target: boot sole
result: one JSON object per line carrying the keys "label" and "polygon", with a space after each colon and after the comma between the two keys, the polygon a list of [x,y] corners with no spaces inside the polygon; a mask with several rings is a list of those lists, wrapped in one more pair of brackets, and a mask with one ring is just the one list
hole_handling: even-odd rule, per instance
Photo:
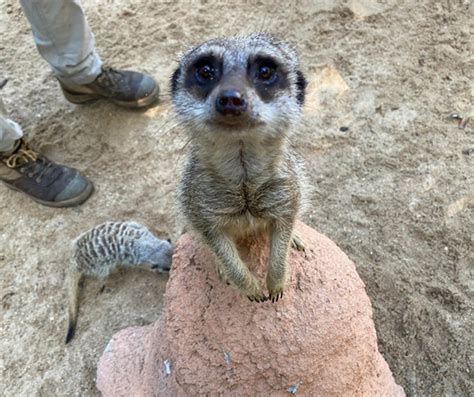
{"label": "boot sole", "polygon": [[67,90],[61,86],[63,94],[68,101],[75,104],[83,104],[90,103],[96,101],[100,99],[104,99],[110,101],[119,106],[129,108],[142,108],[147,106],[151,104],[157,100],[159,92],[159,86],[157,85],[154,90],[151,94],[144,98],[139,99],[135,101],[123,101],[103,96],[98,94],[89,93],[74,93]]}
{"label": "boot sole", "polygon": [[54,202],[42,200],[34,197],[15,187],[7,183],[2,182],[5,186],[12,190],[20,192],[27,196],[36,202],[41,204],[45,206],[57,208],[64,208],[77,206],[83,203],[90,197],[94,190],[94,185],[88,180],[88,184],[84,190],[77,196],[70,199],[58,202]]}

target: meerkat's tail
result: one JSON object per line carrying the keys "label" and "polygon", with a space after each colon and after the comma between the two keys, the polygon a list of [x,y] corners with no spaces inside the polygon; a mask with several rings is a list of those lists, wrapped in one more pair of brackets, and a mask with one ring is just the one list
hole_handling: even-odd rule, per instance
{"label": "meerkat's tail", "polygon": [[83,277],[83,273],[78,271],[73,268],[68,276],[68,292],[69,296],[68,317],[68,324],[67,333],[65,341],[66,344],[69,343],[74,336],[76,327],[79,307],[79,302],[80,284]]}

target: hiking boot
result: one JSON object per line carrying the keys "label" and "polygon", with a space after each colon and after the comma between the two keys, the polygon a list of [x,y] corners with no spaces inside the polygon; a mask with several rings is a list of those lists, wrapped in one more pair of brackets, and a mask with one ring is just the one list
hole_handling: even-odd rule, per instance
{"label": "hiking boot", "polygon": [[57,164],[49,160],[29,147],[23,139],[18,140],[15,149],[9,153],[0,153],[0,181],[11,189],[23,192],[39,203],[52,207],[69,207],[78,205],[87,200],[93,191],[93,185],[75,169]]}
{"label": "hiking boot", "polygon": [[99,99],[107,99],[118,105],[131,108],[138,108],[148,106],[157,99],[159,91],[159,87],[153,78],[147,75],[133,71],[117,70],[110,67],[103,66],[101,74],[91,83],[83,85],[77,85],[66,83],[60,81],[61,88],[66,99],[71,102],[77,104],[81,104]]}

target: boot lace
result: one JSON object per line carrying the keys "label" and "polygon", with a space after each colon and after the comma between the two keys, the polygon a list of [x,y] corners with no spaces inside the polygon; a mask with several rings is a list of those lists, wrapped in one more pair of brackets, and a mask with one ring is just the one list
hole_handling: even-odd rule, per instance
{"label": "boot lace", "polygon": [[23,173],[27,174],[27,176],[36,180],[36,182],[40,183],[43,177],[48,175],[52,170],[52,163],[40,156],[22,140],[18,149],[6,159],[5,163],[8,167],[13,169],[18,168]]}
{"label": "boot lace", "polygon": [[109,91],[114,92],[120,91],[120,84],[123,78],[123,76],[121,72],[109,66],[102,66],[102,72],[97,78],[97,83],[104,88],[108,89]]}

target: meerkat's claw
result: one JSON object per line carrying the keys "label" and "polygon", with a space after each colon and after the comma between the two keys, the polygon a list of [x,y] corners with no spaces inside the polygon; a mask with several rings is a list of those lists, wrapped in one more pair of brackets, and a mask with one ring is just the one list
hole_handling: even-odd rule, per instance
{"label": "meerkat's claw", "polygon": [[268,300],[269,298],[265,296],[261,295],[256,295],[258,296],[253,295],[251,296],[247,296],[247,297],[251,302],[255,302],[262,303]]}
{"label": "meerkat's claw", "polygon": [[249,273],[248,277],[248,283],[244,288],[240,289],[239,289],[243,295],[247,296],[252,302],[264,302],[266,299],[266,297],[262,290],[260,285],[258,281],[254,276]]}
{"label": "meerkat's claw", "polygon": [[303,240],[296,234],[293,234],[291,242],[292,249],[293,248],[299,251],[305,251],[305,244]]}
{"label": "meerkat's claw", "polygon": [[252,302],[262,303],[263,302],[266,300],[264,296],[263,298],[257,297],[248,297],[248,299]]}
{"label": "meerkat's claw", "polygon": [[278,291],[280,292],[271,292],[269,298],[267,299],[271,299],[272,303],[274,303],[278,301],[279,299],[283,298],[283,291]]}

